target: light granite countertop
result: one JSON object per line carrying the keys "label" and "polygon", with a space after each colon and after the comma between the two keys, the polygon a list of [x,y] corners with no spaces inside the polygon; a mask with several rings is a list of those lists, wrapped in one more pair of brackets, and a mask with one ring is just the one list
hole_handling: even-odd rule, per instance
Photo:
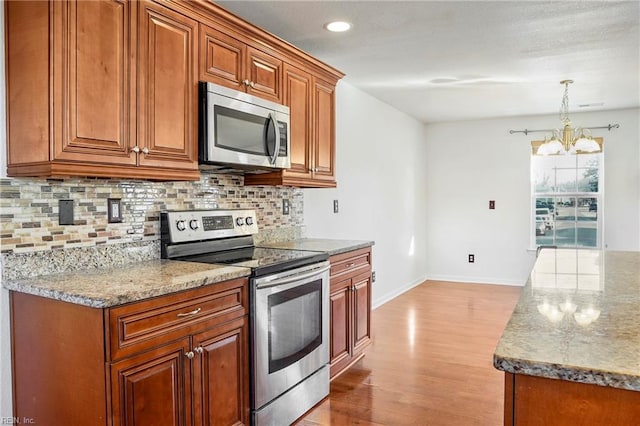
{"label": "light granite countertop", "polygon": [[640,391],[640,252],[621,252],[563,249],[546,249],[541,251],[519,301],[505,329],[494,353],[494,367],[506,372]]}
{"label": "light granite countertop", "polygon": [[359,249],[369,247],[374,245],[374,241],[348,240],[325,239],[315,238],[302,238],[293,240],[268,243],[260,243],[261,247],[285,249],[324,252],[328,253],[331,256]]}
{"label": "light granite countertop", "polygon": [[249,276],[250,268],[166,260],[152,260],[110,268],[61,273],[21,279],[4,281],[2,286],[11,290],[97,308],[104,308],[141,300],[237,278]]}

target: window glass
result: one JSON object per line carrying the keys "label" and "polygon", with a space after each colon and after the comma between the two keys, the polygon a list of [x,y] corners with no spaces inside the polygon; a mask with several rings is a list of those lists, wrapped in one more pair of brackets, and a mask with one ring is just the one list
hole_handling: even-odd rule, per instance
{"label": "window glass", "polygon": [[532,239],[536,246],[545,245],[554,245],[560,247],[597,248],[601,246],[602,212],[602,200],[603,152],[587,154],[547,156],[539,156],[532,153],[531,163],[532,213],[533,222]]}

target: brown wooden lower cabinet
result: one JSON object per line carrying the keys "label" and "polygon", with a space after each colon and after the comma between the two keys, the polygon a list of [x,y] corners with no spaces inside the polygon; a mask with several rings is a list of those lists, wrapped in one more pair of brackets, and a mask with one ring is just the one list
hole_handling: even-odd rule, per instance
{"label": "brown wooden lower cabinet", "polygon": [[371,305],[371,247],[333,256],[330,259],[331,266],[330,285],[330,375],[332,379],[348,368],[364,356],[364,350],[369,344],[371,340],[371,325],[370,321]]}
{"label": "brown wooden lower cabinet", "polygon": [[32,419],[37,424],[128,426],[240,425],[249,423],[248,300],[248,286],[246,278],[211,285],[112,308],[99,309],[15,292],[11,292],[11,307],[14,386],[14,417]]}
{"label": "brown wooden lower cabinet", "polygon": [[111,365],[112,407],[112,426],[129,425],[160,425],[175,426],[191,424],[191,410],[185,409],[191,405],[190,379],[191,375],[191,364],[185,355],[190,349],[190,339],[186,338],[176,342],[126,359]]}
{"label": "brown wooden lower cabinet", "polygon": [[505,405],[504,426],[563,426],[567,425],[578,426],[606,425],[629,426],[636,426],[640,418],[640,392],[602,386],[517,374],[505,373]]}

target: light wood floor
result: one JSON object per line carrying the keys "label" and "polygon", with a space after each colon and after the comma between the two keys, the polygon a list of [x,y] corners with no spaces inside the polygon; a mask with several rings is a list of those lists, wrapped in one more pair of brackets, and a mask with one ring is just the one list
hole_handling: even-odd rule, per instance
{"label": "light wood floor", "polygon": [[373,343],[368,349],[364,359],[332,382],[330,396],[298,422],[298,426],[335,425],[366,425],[499,426],[503,420],[503,373],[492,367],[492,354],[521,292],[519,287],[428,281],[373,311]]}

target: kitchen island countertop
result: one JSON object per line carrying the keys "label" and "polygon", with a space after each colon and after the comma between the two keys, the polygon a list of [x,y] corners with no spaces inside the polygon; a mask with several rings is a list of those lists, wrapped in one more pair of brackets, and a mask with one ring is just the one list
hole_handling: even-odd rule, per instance
{"label": "kitchen island countertop", "polygon": [[22,279],[3,281],[4,288],[15,291],[97,308],[105,308],[203,286],[250,275],[250,268],[166,260],[152,260],[123,266],[101,269],[92,269],[79,272],[67,272]]}
{"label": "kitchen island countertop", "polygon": [[294,240],[278,242],[264,243],[260,244],[261,247],[285,249],[325,252],[330,256],[339,254],[363,248],[369,247],[374,245],[374,241],[354,240],[342,240],[332,239],[310,238],[302,238]]}
{"label": "kitchen island countertop", "polygon": [[494,367],[506,372],[618,388],[640,392],[640,252],[623,252],[563,249],[546,249],[541,251],[519,301],[505,329],[494,353]]}

